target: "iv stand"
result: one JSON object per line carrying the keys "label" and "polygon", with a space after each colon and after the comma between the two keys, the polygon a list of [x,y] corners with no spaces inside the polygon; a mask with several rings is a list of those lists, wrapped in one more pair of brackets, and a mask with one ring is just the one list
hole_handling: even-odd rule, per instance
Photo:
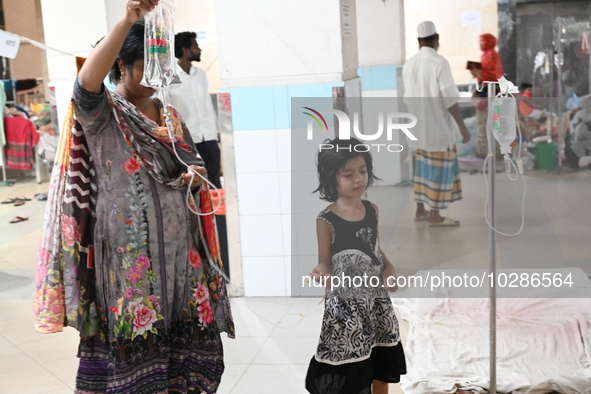
{"label": "iv stand", "polygon": [[496,235],[493,229],[495,226],[495,183],[496,161],[496,146],[495,139],[492,132],[492,127],[489,127],[490,119],[490,109],[492,104],[492,100],[495,96],[494,89],[494,83],[489,82],[487,87],[488,107],[489,114],[487,117],[487,134],[489,157],[488,165],[489,185],[490,185],[488,198],[490,202],[488,212],[490,220],[488,243],[489,249],[489,271],[491,275],[491,284],[489,296],[490,308],[489,322],[490,344],[490,388],[489,393],[496,394],[496,296]]}

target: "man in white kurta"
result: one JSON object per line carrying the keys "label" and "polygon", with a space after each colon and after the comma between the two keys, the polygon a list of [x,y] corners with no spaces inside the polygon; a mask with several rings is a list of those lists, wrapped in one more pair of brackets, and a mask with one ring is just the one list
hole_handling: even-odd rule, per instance
{"label": "man in white kurta", "polygon": [[206,73],[202,70],[193,66],[191,61],[201,61],[201,50],[196,41],[196,32],[182,32],[175,35],[175,55],[178,59],[178,70],[183,85],[175,85],[167,89],[166,97],[181,115],[187,126],[197,149],[204,161],[208,174],[208,180],[218,188],[222,187],[220,181],[220,150],[218,144],[218,121],[209,92]]}
{"label": "man in white kurta", "polygon": [[[442,217],[439,211],[448,207],[450,203],[462,198],[461,184],[455,143],[463,138],[464,143],[470,139],[470,135],[463,122],[458,104],[460,95],[451,73],[449,63],[437,53],[439,38],[433,22],[426,21],[420,23],[417,29],[420,49],[418,53],[406,62],[403,68],[404,98],[410,112],[417,116],[418,123],[413,129],[413,133],[417,137],[417,141],[409,141],[409,145],[416,150],[414,185],[415,201],[417,202],[416,221],[428,221],[430,226],[459,226],[458,221]],[[430,212],[425,209],[425,204],[431,208]]]}

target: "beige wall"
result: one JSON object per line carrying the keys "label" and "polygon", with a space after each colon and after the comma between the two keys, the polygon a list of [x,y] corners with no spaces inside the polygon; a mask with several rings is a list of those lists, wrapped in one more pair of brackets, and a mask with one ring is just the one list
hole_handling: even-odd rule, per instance
{"label": "beige wall", "polygon": [[[4,0],[3,4],[6,28],[6,31],[38,41],[43,42],[43,30],[41,18],[40,7],[37,0]],[[44,72],[45,52],[42,50],[28,43],[21,43],[18,53],[15,59],[11,61],[11,79],[44,78]]]}
{"label": "beige wall", "polygon": [[[440,37],[440,47],[438,52],[447,59],[450,64],[455,82],[459,84],[473,81],[470,74],[465,68],[466,60],[479,61],[481,53],[479,46],[479,34],[490,33],[496,37],[498,33],[497,20],[497,0],[423,0],[419,1],[409,0],[404,2],[406,45],[406,55],[407,59],[418,52],[418,47],[416,27],[420,21],[429,20],[434,22]],[[470,25],[462,26],[462,15],[463,11],[480,11],[480,26]]]}
{"label": "beige wall", "polygon": [[209,84],[209,89],[211,93],[216,93],[221,85],[218,58],[218,46],[216,24],[213,0],[177,0],[177,9],[174,23],[176,32],[190,31],[197,32],[207,32],[207,38],[203,40],[197,39],[199,45],[202,50],[201,61],[193,65],[204,70],[208,76]]}
{"label": "beige wall", "polygon": [[405,44],[404,39],[404,29],[403,0],[389,0],[385,2],[374,0],[356,0],[357,22],[359,67],[398,65],[403,64],[405,56],[404,49]]}

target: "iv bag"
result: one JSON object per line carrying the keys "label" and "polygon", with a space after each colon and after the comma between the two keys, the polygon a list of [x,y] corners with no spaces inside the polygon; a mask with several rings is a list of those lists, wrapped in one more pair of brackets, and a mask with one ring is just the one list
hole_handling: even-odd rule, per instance
{"label": "iv bag", "polygon": [[517,109],[515,99],[512,97],[506,96],[508,97],[497,97],[493,99],[491,107],[492,115],[492,128],[493,134],[500,146],[501,154],[511,154],[511,144],[516,138],[516,123],[517,119],[516,114]]}
{"label": "iv bag", "polygon": [[144,72],[141,85],[156,89],[163,88],[168,86],[182,83],[177,71],[176,61],[174,55],[174,38],[173,19],[176,8],[176,1],[165,0],[161,0],[157,7],[145,15],[144,64]]}

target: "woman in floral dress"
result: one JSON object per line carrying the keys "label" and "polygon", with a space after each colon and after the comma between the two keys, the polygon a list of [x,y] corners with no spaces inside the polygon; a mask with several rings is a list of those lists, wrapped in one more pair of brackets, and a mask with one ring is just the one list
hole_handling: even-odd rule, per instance
{"label": "woman in floral dress", "polygon": [[[205,174],[188,131],[175,110],[152,97],[154,90],[140,85],[144,64],[144,24],[139,19],[157,5],[158,0],[129,1],[124,17],[95,48],[80,71],[74,89],[72,110],[77,120],[71,120],[61,138],[59,155],[54,168],[38,265],[36,300],[36,328],[43,332],[57,332],[67,324],[79,330],[81,338],[78,354],[80,359],[75,392],[82,394],[98,393],[141,394],[202,392],[215,394],[224,369],[221,331],[233,337],[234,329],[224,283],[213,216],[196,216],[188,209],[211,212],[211,202],[204,184],[177,160],[177,154],[196,171]],[[118,83],[115,93],[107,91],[102,83],[108,72]],[[165,125],[166,118],[173,123],[174,136],[170,135]],[[192,191],[187,200],[187,187]]]}

